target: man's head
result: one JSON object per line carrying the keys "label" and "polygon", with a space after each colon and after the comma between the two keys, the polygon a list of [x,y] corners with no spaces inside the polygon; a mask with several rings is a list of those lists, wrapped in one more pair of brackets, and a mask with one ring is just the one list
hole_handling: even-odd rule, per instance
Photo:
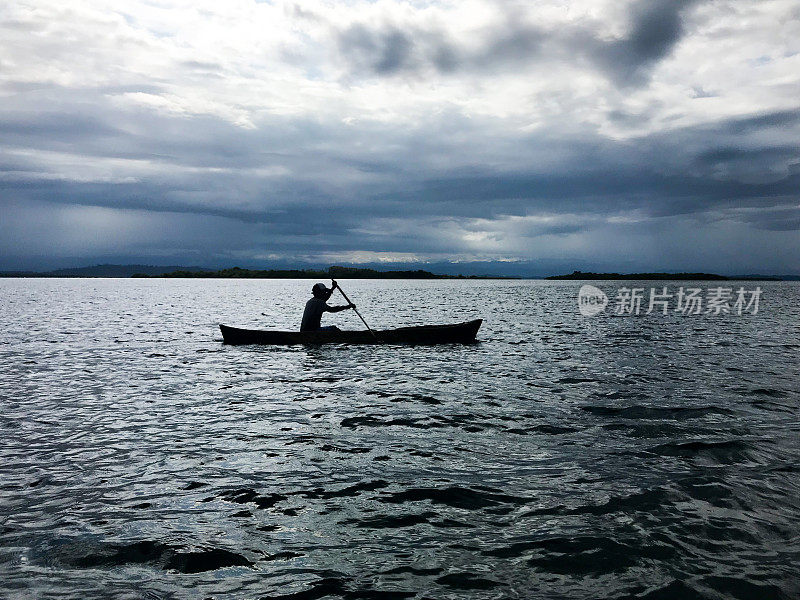
{"label": "man's head", "polygon": [[314,297],[319,298],[326,299],[331,296],[331,291],[322,283],[316,283],[312,288],[312,293]]}

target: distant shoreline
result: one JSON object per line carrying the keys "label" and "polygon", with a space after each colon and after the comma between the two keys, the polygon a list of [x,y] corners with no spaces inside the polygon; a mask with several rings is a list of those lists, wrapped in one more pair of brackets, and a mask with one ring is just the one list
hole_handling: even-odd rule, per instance
{"label": "distant shoreline", "polygon": [[517,279],[512,277],[485,275],[453,275],[437,274],[420,269],[414,270],[392,270],[382,271],[366,268],[332,266],[327,269],[245,269],[238,267],[217,270],[200,267],[159,267],[143,265],[98,265],[90,267],[68,268],[45,272],[21,271],[8,271],[0,272],[0,278],[157,278],[228,279],[370,279]]}
{"label": "distant shoreline", "polygon": [[531,276],[440,274],[420,269],[412,270],[380,270],[369,268],[334,266],[324,269],[247,269],[238,267],[217,269],[195,266],[157,266],[137,264],[114,265],[104,264],[92,266],[61,269],[43,272],[27,271],[0,271],[0,278],[181,278],[204,279],[318,279],[403,279],[420,280],[424,279],[483,280],[569,280],[577,281],[630,280],[664,280],[725,281],[734,280],[757,281],[800,281],[800,275],[773,275],[747,274],[731,276],[709,273],[668,273],[664,272],[604,273],[574,271],[569,274],[542,276]]}
{"label": "distant shoreline", "polygon": [[378,271],[373,269],[363,268],[337,267],[333,266],[326,270],[300,269],[278,269],[258,270],[244,269],[237,267],[215,271],[198,271],[182,270],[154,275],[139,273],[132,274],[132,278],[192,278],[215,279],[299,279],[303,278],[312,279],[506,279],[506,277],[450,275],[442,275],[423,270],[400,270]]}
{"label": "distant shoreline", "polygon": [[748,280],[780,281],[784,279],[779,277],[757,275],[732,277],[709,273],[669,273],[659,272],[622,274],[618,273],[599,273],[575,271],[566,275],[558,275],[545,277],[546,280],[660,280],[715,281]]}

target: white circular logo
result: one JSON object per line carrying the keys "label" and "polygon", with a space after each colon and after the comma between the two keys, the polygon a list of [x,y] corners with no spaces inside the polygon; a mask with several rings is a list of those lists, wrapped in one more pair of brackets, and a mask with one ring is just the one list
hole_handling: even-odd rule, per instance
{"label": "white circular logo", "polygon": [[580,288],[578,296],[578,305],[580,313],[585,316],[592,316],[596,315],[604,310],[608,303],[608,298],[604,292],[595,286],[586,284]]}

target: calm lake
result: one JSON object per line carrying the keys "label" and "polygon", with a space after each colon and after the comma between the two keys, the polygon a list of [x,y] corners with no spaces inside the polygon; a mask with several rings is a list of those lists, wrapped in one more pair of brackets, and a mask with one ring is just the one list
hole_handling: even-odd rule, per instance
{"label": "calm lake", "polygon": [[[610,303],[598,316],[581,316],[576,299],[581,282],[459,280],[393,281],[342,280],[344,289],[373,328],[485,319],[476,345],[425,347],[364,346],[224,347],[217,323],[250,328],[297,329],[313,280],[0,279],[0,597],[11,599],[76,598],[362,599],[619,598],[800,598],[800,282],[599,282]],[[762,288],[757,314],[644,314],[649,288],[718,287]],[[641,315],[615,315],[614,300],[622,286],[646,288]],[[349,311],[323,317],[323,324],[363,329],[355,314]]]}

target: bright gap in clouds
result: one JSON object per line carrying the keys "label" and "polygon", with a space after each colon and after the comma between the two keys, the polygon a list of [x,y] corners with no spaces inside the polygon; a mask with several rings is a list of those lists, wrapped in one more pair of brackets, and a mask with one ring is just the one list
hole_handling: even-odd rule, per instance
{"label": "bright gap in clouds", "polygon": [[527,269],[559,259],[564,265],[704,270],[798,272],[800,224],[800,9],[792,0],[743,1],[660,0],[559,2],[251,2],[36,2],[10,1],[0,17],[0,200],[6,268],[32,257],[71,257],[87,263],[105,256],[203,261],[209,264],[343,261],[355,263],[520,262]]}

